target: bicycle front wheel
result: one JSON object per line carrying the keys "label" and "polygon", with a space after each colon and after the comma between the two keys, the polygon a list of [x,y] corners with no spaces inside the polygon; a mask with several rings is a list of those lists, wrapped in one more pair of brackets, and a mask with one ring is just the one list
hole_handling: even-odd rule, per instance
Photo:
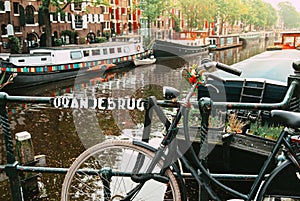
{"label": "bicycle front wheel", "polygon": [[[116,200],[121,200],[133,189],[140,184],[132,181],[131,176],[137,174],[141,175],[145,174],[148,167],[152,160],[154,153],[149,150],[126,141],[108,141],[94,146],[83,152],[73,163],[67,173],[64,180],[62,190],[62,201],[77,200],[118,201]],[[156,181],[152,179],[145,182],[141,189],[136,193],[132,200],[158,201],[161,200],[181,200],[179,187],[175,177],[169,167],[164,174],[169,180],[167,184]],[[160,161],[156,166],[151,173],[160,173],[162,163]]]}

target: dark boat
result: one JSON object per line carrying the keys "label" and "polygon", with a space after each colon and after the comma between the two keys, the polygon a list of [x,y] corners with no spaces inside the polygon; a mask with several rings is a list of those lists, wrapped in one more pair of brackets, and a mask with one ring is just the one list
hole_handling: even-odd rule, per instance
{"label": "dark boat", "polygon": [[[248,129],[242,133],[228,133],[223,125],[223,127],[209,129],[207,137],[207,145],[204,149],[199,146],[201,126],[193,126],[189,128],[189,133],[191,137],[192,145],[200,157],[200,150],[207,150],[206,160],[206,164],[210,172],[215,175],[221,175],[225,174],[234,175],[251,175],[254,177],[245,179],[239,178],[219,178],[221,182],[240,192],[247,193],[252,186],[255,178],[275,145],[276,141],[271,139],[249,133]],[[209,89],[202,87],[199,88],[199,97],[206,97],[210,96],[214,101],[221,101],[240,102],[255,102],[274,103],[281,102],[287,90],[287,86],[279,84],[276,82],[260,80],[248,80],[241,79],[237,80],[228,80],[223,84],[216,82],[212,84],[224,89],[218,92],[224,95],[222,99],[219,94],[217,95],[214,88]],[[285,175],[281,175],[277,178],[282,181],[272,186],[272,191],[277,192],[281,195],[299,195],[299,181],[296,176],[289,176],[290,181],[285,181]],[[234,199],[234,197],[220,190],[219,194],[222,200]],[[278,160],[273,160],[267,171],[270,173],[278,164]],[[261,118],[263,122],[267,123],[269,119],[269,115],[263,111]],[[178,143],[185,143],[183,140],[183,130],[179,130]],[[189,181],[186,188],[195,188],[196,182]],[[238,111],[241,115],[246,114],[240,118],[247,118],[251,111],[244,112]],[[288,185],[282,186],[283,181]],[[188,159],[190,156],[186,155]],[[287,170],[284,174],[288,173]],[[193,195],[197,197],[199,195]]]}
{"label": "dark boat", "polygon": [[156,58],[167,57],[172,57],[177,56],[175,57],[190,56],[204,54],[208,55],[209,48],[209,44],[207,40],[206,33],[207,32],[200,32],[194,31],[196,32],[183,32],[179,33],[179,36],[172,39],[162,40],[164,39],[156,39],[154,43],[153,48],[154,54]]}
{"label": "dark boat", "polygon": [[231,78],[233,79],[228,79],[224,82],[222,82],[211,80],[208,82],[218,88],[218,92],[215,88],[210,87],[208,88],[200,86],[198,89],[198,98],[203,97],[210,97],[214,101],[240,102],[259,103],[276,103],[281,102],[285,95],[288,87],[284,83],[272,80],[261,79],[247,78],[239,78],[235,79]]}

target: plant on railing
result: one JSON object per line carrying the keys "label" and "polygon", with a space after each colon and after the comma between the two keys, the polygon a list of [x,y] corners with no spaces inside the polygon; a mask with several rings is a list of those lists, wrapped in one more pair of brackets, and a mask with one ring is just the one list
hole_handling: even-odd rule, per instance
{"label": "plant on railing", "polygon": [[243,129],[247,124],[248,123],[238,118],[239,117],[235,114],[229,114],[228,119],[227,125],[226,128],[226,132],[235,133],[242,133],[243,131]]}
{"label": "plant on railing", "polygon": [[283,128],[283,126],[272,126],[265,124],[266,125],[261,125],[258,123],[253,123],[255,124],[251,124],[250,129],[248,132],[248,133],[262,137],[266,138],[271,139],[277,140]]}

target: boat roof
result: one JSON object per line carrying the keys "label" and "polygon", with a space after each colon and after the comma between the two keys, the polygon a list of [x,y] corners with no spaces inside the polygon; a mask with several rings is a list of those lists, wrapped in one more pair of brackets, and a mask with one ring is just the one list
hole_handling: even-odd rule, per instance
{"label": "boat roof", "polygon": [[241,35],[237,34],[230,34],[226,35],[210,35],[209,38],[220,38],[233,37],[238,37]]}
{"label": "boat roof", "polygon": [[80,49],[97,48],[97,47],[101,48],[105,47],[120,46],[128,44],[128,41],[127,43],[123,42],[106,42],[104,43],[91,44],[87,45],[86,44],[80,45],[67,45],[55,47],[47,47],[37,48],[31,49],[31,51],[48,50],[64,50],[68,49],[69,50]]}
{"label": "boat roof", "polygon": [[300,31],[285,31],[283,32],[279,33],[282,35],[300,35]]}

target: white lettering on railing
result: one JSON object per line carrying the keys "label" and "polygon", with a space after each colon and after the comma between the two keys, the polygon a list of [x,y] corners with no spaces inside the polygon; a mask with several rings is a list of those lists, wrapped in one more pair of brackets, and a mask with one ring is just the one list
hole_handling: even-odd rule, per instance
{"label": "white lettering on railing", "polygon": [[143,99],[127,98],[89,98],[63,97],[55,97],[53,103],[54,107],[57,108],[65,108],[80,109],[78,108],[89,109],[110,110],[116,110],[114,109],[123,110],[132,110],[136,109],[142,111],[144,110],[144,104]]}

